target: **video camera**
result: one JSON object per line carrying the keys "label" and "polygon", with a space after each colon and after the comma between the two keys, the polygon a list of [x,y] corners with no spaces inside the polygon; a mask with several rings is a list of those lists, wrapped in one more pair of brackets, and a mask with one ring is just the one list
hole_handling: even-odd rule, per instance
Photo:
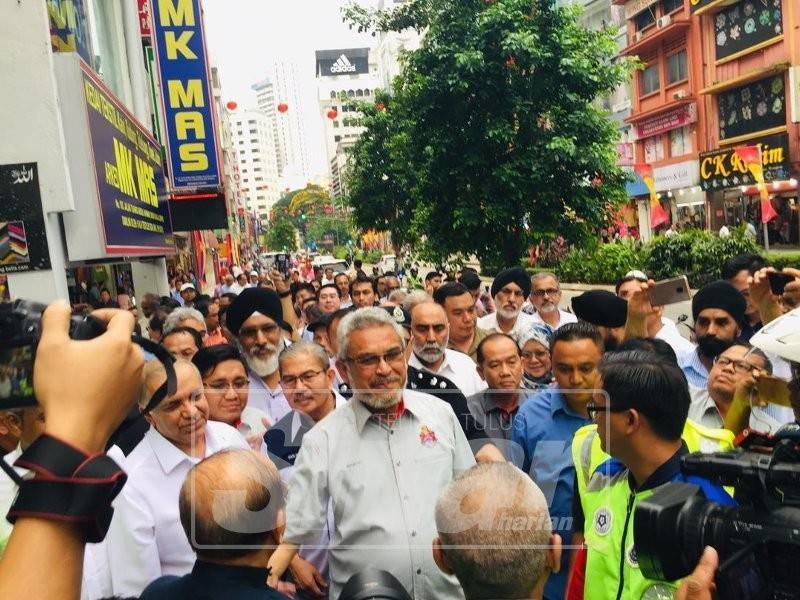
{"label": "video camera", "polygon": [[714,547],[721,558],[715,580],[719,598],[754,599],[800,598],[800,434],[800,426],[792,424],[783,427],[773,437],[757,442],[762,451],[744,450],[710,454],[696,453],[683,457],[681,469],[684,475],[703,478],[719,485],[734,487],[737,506],[724,506],[706,499],[699,486],[690,483],[674,482],[664,486],[637,506],[634,523],[635,545],[642,573],[648,578],[669,581],[683,578],[693,570],[706,546]]}
{"label": "video camera", "polygon": [[[12,303],[0,304],[0,410],[12,410],[36,405],[33,383],[35,353],[41,331],[41,318],[46,306],[35,302],[24,300],[16,300]],[[147,339],[134,335],[131,339],[153,355],[164,364],[167,374],[165,393],[151,402],[154,406],[148,406],[148,410],[152,409],[158,401],[167,395],[173,395],[176,391],[177,386],[174,368],[174,358],[162,347]],[[71,319],[69,334],[72,340],[90,340],[103,334],[107,328],[102,321],[89,315],[84,317],[74,315]]]}

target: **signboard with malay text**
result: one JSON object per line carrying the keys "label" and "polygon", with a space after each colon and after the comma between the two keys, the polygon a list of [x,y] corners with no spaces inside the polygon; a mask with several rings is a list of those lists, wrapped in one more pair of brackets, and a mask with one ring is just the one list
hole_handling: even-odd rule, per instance
{"label": "signboard with malay text", "polygon": [[697,108],[696,103],[692,102],[663,113],[652,118],[641,121],[635,127],[637,139],[641,139],[661,134],[671,130],[679,128],[697,121]]}

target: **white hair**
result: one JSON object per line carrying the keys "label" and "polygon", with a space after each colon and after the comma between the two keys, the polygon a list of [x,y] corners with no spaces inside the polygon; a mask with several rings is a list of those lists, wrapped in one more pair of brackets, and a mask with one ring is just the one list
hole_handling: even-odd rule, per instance
{"label": "white hair", "polygon": [[195,320],[202,324],[204,332],[208,330],[207,329],[203,315],[197,310],[193,308],[182,307],[174,310],[167,316],[163,326],[163,334],[166,335],[175,328],[179,326],[185,321],[190,320]]}
{"label": "white hair", "polygon": [[351,334],[356,331],[377,327],[389,326],[394,330],[400,340],[401,346],[405,346],[403,332],[401,327],[384,309],[376,307],[365,307],[354,311],[346,315],[341,321],[337,330],[338,356],[339,360],[346,361],[348,357],[349,344]]}
{"label": "white hair", "polygon": [[422,303],[431,301],[431,296],[422,290],[414,290],[409,293],[404,300],[402,306],[403,309],[410,314],[415,306]]}
{"label": "white hair", "polygon": [[320,367],[327,371],[330,367],[329,357],[324,348],[317,343],[306,340],[300,340],[284,348],[279,355],[279,366],[281,366],[285,360],[296,358],[302,356],[304,357],[309,356],[317,361]]}

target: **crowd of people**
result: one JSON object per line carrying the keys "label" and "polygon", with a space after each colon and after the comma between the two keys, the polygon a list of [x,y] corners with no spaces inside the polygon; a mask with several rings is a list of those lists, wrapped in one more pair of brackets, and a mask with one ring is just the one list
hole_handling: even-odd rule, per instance
{"label": "crowd of people", "polygon": [[[475,270],[366,274],[357,261],[350,273],[234,267],[211,294],[199,294],[196,282],[173,279],[169,296],[143,295],[135,310],[100,313],[162,345],[175,359],[176,392],[167,393],[168,369],[150,354],[132,347],[115,385],[114,374],[102,376],[116,411],[81,426],[95,430],[89,447],[50,420],[67,418],[37,376],[34,380],[40,405],[0,413],[0,443],[10,466],[46,431],[87,451],[104,451],[127,474],[103,540],[87,545],[72,597],[98,598],[340,598],[350,579],[371,568],[389,572],[413,599],[709,598],[717,555],[710,549],[685,583],[649,580],[640,570],[634,544],[633,512],[639,502],[665,483],[683,480],[681,457],[690,452],[727,451],[744,429],[770,434],[794,420],[800,403],[800,346],[786,341],[799,314],[800,271],[783,269],[793,280],[779,296],[769,286],[770,267],[758,256],[746,254],[720,265],[720,279],[703,286],[691,298],[692,326],[683,330],[649,299],[654,283],[643,271],[631,271],[611,290],[593,288],[564,303],[557,275],[507,267],[486,284]],[[4,524],[8,555],[0,560],[0,590],[12,561],[20,561],[20,521]],[[0,473],[0,507],[7,512],[16,495],[18,484]],[[48,367],[65,380],[74,377],[49,345],[43,344]],[[713,502],[734,504],[727,490],[703,480],[702,491]],[[64,345],[62,360],[80,363],[93,357]],[[18,462],[14,468],[23,479],[34,474]]]}

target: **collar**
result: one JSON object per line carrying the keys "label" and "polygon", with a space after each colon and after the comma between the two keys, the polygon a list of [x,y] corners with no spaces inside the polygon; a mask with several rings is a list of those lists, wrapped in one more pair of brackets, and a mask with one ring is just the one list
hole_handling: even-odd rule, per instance
{"label": "collar", "polygon": [[[355,423],[358,433],[362,433],[367,422],[375,416],[361,401],[354,397],[349,402],[350,408],[351,406],[355,416]],[[395,410],[398,419],[407,412],[416,412],[413,408],[414,404],[404,390],[402,400],[396,405]]]}
{"label": "collar", "polygon": [[588,422],[588,419],[577,413],[569,407],[560,389],[556,386],[543,392],[549,394],[551,398],[550,407],[551,416],[554,417],[557,412],[562,412],[568,416],[582,419]]}
{"label": "collar", "polygon": [[274,390],[269,387],[260,376],[253,371],[248,368],[248,372],[250,383],[250,387],[254,385],[261,388],[269,393],[272,398],[277,397],[283,395],[283,391],[279,382],[277,386]]}
{"label": "collar", "polygon": [[233,580],[239,584],[246,583],[253,586],[263,587],[269,574],[269,569],[267,568],[223,564],[207,562],[198,558],[192,570],[192,575],[198,578],[229,579]]}
{"label": "collar", "polygon": [[[156,458],[165,474],[169,475],[173,471],[181,464],[185,461],[189,461],[195,464],[196,460],[186,454],[151,426],[145,435]],[[211,443],[208,426],[209,422],[207,420],[206,425],[206,455],[210,454],[210,445]]]}
{"label": "collar", "polygon": [[507,411],[496,404],[490,397],[488,391],[484,391],[480,393],[480,402],[485,413],[494,412],[498,412],[505,414],[512,415],[516,413],[521,405],[524,398],[524,389],[518,389],[518,401],[515,407],[511,411]]}
{"label": "collar", "polygon": [[653,489],[673,480],[680,474],[681,457],[689,453],[685,442],[681,441],[681,446],[669,459],[655,470],[651,475],[639,488],[635,488],[635,482],[631,473],[628,474],[628,482],[631,489],[637,493],[647,490]]}

